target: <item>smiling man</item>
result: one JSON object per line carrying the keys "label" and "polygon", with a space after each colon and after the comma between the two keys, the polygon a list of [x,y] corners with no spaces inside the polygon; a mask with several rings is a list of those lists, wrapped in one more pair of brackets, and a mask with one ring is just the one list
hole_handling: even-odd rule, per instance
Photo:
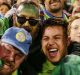
{"label": "smiling man", "polygon": [[23,28],[30,32],[32,36],[32,40],[33,38],[32,42],[33,41],[31,45],[29,55],[27,59],[27,61],[25,61],[22,65],[24,66],[20,68],[23,70],[23,75],[37,75],[34,73],[38,73],[41,69],[42,63],[44,59],[40,49],[41,49],[40,44],[40,42],[39,35],[40,37],[39,32],[40,27],[39,24],[39,11],[38,7],[35,3],[30,1],[31,2],[24,2],[19,5],[17,9],[16,19],[15,20],[15,24],[14,25],[18,27]]}
{"label": "smiling man", "polygon": [[22,28],[12,27],[8,29],[7,29],[3,36],[2,37],[0,43],[0,75],[11,75],[15,73],[17,74],[14,75],[18,75],[18,72],[17,72],[19,67],[21,64],[26,58],[28,54],[30,45],[32,41],[32,37],[31,37],[30,33],[29,33],[24,29]]}
{"label": "smiling man", "polygon": [[67,54],[67,48],[69,40],[69,38],[67,36],[67,30],[65,25],[68,25],[65,23],[66,24],[62,26],[61,27],[62,22],[61,24],[59,20],[51,19],[47,21],[45,25],[47,26],[44,26],[42,38],[42,48],[44,53],[51,62],[56,63],[54,62],[59,62],[61,59],[62,58]]}
{"label": "smiling man", "polygon": [[57,18],[55,17],[60,18],[67,20],[67,18],[63,11],[64,5],[66,0],[44,0],[45,9],[40,3],[41,10],[44,12],[44,17],[45,19],[52,18]]}
{"label": "smiling man", "polygon": [[55,12],[59,12],[59,11],[63,10],[64,6],[64,4],[65,0],[45,0],[45,6],[48,11],[55,13]]}
{"label": "smiling man", "polygon": [[[39,18],[39,11],[38,11],[38,8],[37,5],[34,2],[23,2],[18,6],[18,8],[17,8],[17,14],[16,14],[15,24],[14,25],[18,27],[20,27],[23,28],[29,31],[31,34],[33,38],[33,41],[37,35],[37,32],[38,32],[38,23],[39,23],[39,19],[38,19]],[[36,34],[35,33],[36,33]],[[35,35],[35,36],[34,36]]]}
{"label": "smiling man", "polygon": [[58,19],[49,19],[45,21],[44,21],[42,29],[42,39],[41,37],[42,50],[44,54],[51,63],[55,66],[52,72],[53,73],[49,72],[50,75],[78,75],[80,71],[80,57],[72,54],[70,55],[66,54],[68,53],[67,49],[68,51],[68,45],[69,47],[70,40],[67,33],[67,27],[68,23],[62,20]]}

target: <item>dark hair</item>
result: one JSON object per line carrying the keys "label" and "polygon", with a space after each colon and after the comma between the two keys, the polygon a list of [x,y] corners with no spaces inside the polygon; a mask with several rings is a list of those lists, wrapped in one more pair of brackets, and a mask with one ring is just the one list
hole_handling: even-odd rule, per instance
{"label": "dark hair", "polygon": [[59,26],[63,27],[64,31],[65,37],[69,37],[68,36],[67,32],[68,22],[62,19],[55,18],[55,19],[50,18],[48,19],[43,21],[43,23],[41,25],[41,39],[43,34],[43,33],[45,29],[49,26]]}
{"label": "dark hair", "polygon": [[1,4],[0,5],[0,6],[4,5],[8,7],[10,10],[11,8],[11,6],[7,3],[3,3]]}

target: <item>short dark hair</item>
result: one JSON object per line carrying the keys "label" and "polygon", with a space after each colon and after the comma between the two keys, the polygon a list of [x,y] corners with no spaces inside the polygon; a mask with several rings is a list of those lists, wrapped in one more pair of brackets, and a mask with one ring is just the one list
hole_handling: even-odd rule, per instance
{"label": "short dark hair", "polygon": [[66,37],[68,37],[67,29],[68,27],[68,22],[65,20],[56,18],[54,19],[50,18],[48,19],[43,21],[43,23],[41,23],[41,39],[43,34],[43,33],[45,29],[49,26],[59,26],[63,27],[64,31],[65,38]]}
{"label": "short dark hair", "polygon": [[2,2],[4,3],[0,4],[0,6],[4,5],[8,7],[8,9],[11,9],[11,7],[8,3]]}

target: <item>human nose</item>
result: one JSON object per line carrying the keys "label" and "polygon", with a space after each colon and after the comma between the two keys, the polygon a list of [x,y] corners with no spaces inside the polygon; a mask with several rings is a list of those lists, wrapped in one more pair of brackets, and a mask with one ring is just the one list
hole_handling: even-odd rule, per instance
{"label": "human nose", "polygon": [[29,21],[27,21],[22,25],[25,26],[29,26],[29,24],[30,26]]}
{"label": "human nose", "polygon": [[54,39],[49,39],[48,44],[49,45],[51,46],[55,44],[55,43]]}
{"label": "human nose", "polygon": [[14,56],[14,52],[11,52],[9,57],[9,61],[13,62],[15,57]]}

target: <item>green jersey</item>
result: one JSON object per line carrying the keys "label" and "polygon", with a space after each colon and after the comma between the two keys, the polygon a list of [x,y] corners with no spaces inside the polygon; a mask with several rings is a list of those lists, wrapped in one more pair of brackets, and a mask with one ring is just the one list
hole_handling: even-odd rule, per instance
{"label": "green jersey", "polygon": [[51,75],[79,75],[80,73],[80,56],[75,55],[71,54],[72,55],[68,55],[60,62],[61,63],[57,65],[55,69],[54,68]]}

